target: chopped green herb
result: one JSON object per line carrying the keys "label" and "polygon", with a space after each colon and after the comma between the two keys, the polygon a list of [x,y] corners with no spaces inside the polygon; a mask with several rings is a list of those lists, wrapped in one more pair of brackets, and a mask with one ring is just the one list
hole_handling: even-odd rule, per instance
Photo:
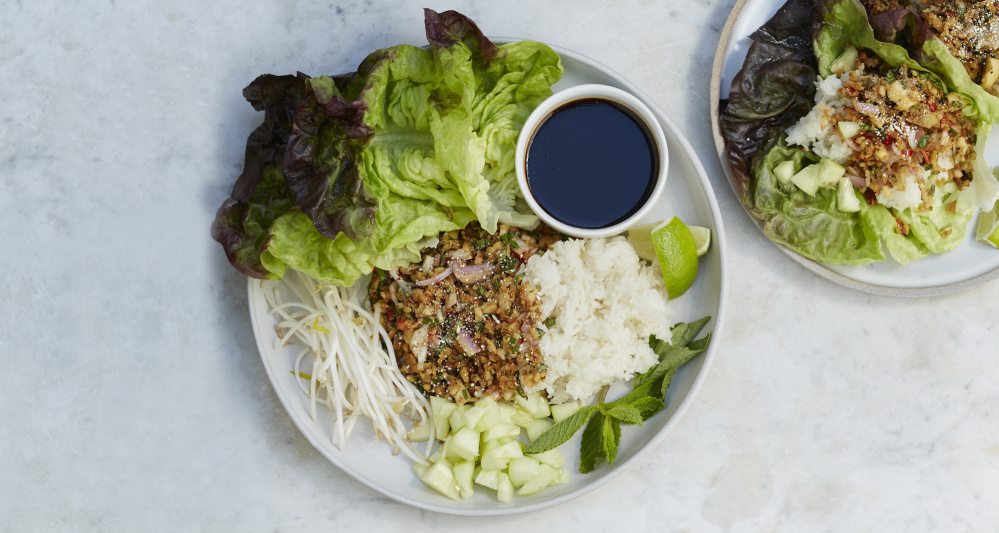
{"label": "chopped green herb", "polygon": [[556,320],[554,317],[550,317],[544,321],[545,326],[547,327],[551,327],[555,325]]}
{"label": "chopped green herb", "polygon": [[919,141],[918,143],[918,147],[921,148],[925,148],[930,139],[930,135],[923,135]]}

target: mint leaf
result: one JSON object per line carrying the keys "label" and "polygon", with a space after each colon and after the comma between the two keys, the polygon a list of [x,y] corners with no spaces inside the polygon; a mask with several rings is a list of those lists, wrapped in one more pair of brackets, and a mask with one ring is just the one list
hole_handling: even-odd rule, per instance
{"label": "mint leaf", "polygon": [[594,470],[606,459],[604,443],[604,414],[598,411],[592,417],[583,432],[580,453],[580,472],[585,474]]}
{"label": "mint leaf", "polygon": [[710,333],[705,338],[693,343],[689,346],[678,347],[672,346],[667,350],[660,354],[660,362],[656,369],[664,368],[666,370],[676,370],[692,358],[706,349],[710,338]]}
{"label": "mint leaf", "polygon": [[673,378],[675,375],[675,370],[672,370],[665,375],[661,384],[660,394],[659,398],[664,401],[669,387]]}
{"label": "mint leaf", "polygon": [[711,318],[710,315],[688,324],[678,323],[671,328],[672,338],[671,346],[685,346],[691,342],[703,328]]}
{"label": "mint leaf", "polygon": [[641,411],[632,405],[628,404],[622,404],[606,409],[601,409],[605,416],[609,418],[613,418],[621,422],[628,424],[641,426],[644,419]]}
{"label": "mint leaf", "polygon": [[604,418],[602,430],[602,440],[604,455],[609,464],[615,459],[621,435],[620,425],[617,420],[608,416]]}
{"label": "mint leaf", "polygon": [[564,443],[574,435],[597,409],[595,406],[587,406],[582,408],[571,416],[555,424],[546,430],[525,448],[524,453],[529,454],[539,453],[553,449]]}
{"label": "mint leaf", "polygon": [[644,422],[659,411],[663,409],[665,406],[663,399],[652,396],[647,396],[636,400],[631,404],[640,414]]}

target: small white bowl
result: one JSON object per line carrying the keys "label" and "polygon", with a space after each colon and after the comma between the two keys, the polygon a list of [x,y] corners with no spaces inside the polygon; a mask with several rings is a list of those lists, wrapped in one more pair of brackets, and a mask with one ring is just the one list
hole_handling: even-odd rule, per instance
{"label": "small white bowl", "polygon": [[[661,126],[654,114],[640,99],[625,91],[611,86],[594,84],[574,86],[558,92],[545,100],[531,113],[520,132],[515,157],[515,165],[519,186],[523,196],[533,211],[547,225],[563,233],[576,237],[590,238],[611,236],[621,233],[637,222],[658,200],[664,191],[668,168],[668,153],[666,139]],[[584,228],[565,223],[555,218],[540,205],[532,194],[527,177],[527,156],[530,145],[538,129],[553,111],[570,102],[589,98],[609,100],[632,111],[644,122],[652,136],[658,156],[659,167],[652,192],[632,215],[620,222],[602,228]]]}

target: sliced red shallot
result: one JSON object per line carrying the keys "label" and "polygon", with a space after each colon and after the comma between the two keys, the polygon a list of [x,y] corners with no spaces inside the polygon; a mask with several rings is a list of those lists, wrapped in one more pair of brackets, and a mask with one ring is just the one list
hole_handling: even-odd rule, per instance
{"label": "sliced red shallot", "polygon": [[425,287],[426,286],[435,285],[443,281],[452,274],[452,268],[448,267],[443,271],[439,274],[433,277],[428,279],[415,282],[417,286]]}
{"label": "sliced red shallot", "polygon": [[489,276],[492,272],[494,267],[492,263],[487,262],[478,265],[468,266],[455,264],[452,268],[454,274],[457,279],[463,283],[468,284],[475,283]]}
{"label": "sliced red shallot", "polygon": [[847,176],[850,181],[855,188],[861,189],[866,186],[866,180],[862,177],[855,174],[848,174]]}
{"label": "sliced red shallot", "polygon": [[475,355],[480,349],[480,348],[466,328],[459,328],[457,336],[463,350],[469,355]]}
{"label": "sliced red shallot", "polygon": [[878,114],[879,110],[878,106],[868,103],[857,101],[853,101],[853,107],[859,112],[871,115]]}

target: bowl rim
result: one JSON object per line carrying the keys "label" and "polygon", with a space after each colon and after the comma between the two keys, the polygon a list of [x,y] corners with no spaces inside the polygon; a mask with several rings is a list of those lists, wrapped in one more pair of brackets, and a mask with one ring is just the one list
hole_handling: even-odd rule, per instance
{"label": "bowl rim", "polygon": [[[519,187],[523,197],[534,213],[547,225],[563,233],[580,238],[591,238],[608,237],[622,233],[637,222],[658,202],[664,191],[669,168],[668,146],[665,134],[655,113],[637,96],[623,89],[603,84],[581,84],[558,91],[540,103],[527,118],[520,132],[515,155],[515,168]],[[640,207],[626,219],[611,225],[599,228],[583,228],[558,220],[545,210],[533,197],[527,179],[527,153],[531,142],[540,127],[553,111],[566,104],[588,98],[609,100],[630,110],[642,119],[652,136],[659,156],[659,166],[653,190]]]}

